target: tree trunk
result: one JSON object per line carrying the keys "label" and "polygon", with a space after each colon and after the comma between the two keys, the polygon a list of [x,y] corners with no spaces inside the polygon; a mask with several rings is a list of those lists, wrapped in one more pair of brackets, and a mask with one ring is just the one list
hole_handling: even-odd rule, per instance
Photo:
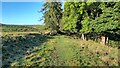
{"label": "tree trunk", "polygon": [[85,38],[83,33],[81,38],[82,38],[83,41]]}
{"label": "tree trunk", "polygon": [[86,39],[88,42],[88,35],[86,35]]}
{"label": "tree trunk", "polygon": [[101,36],[101,44],[105,45],[105,36]]}
{"label": "tree trunk", "polygon": [[104,35],[102,35],[101,38],[101,44],[107,45],[109,43],[108,40],[109,42],[108,36]]}
{"label": "tree trunk", "polygon": [[109,42],[107,41],[109,41],[108,37],[105,37],[105,44],[106,46]]}

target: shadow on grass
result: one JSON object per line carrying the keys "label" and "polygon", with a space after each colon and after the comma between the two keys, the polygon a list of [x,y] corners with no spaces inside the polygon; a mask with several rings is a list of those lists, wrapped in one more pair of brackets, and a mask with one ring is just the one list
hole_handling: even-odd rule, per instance
{"label": "shadow on grass", "polygon": [[2,45],[3,43],[2,52],[2,62],[3,60],[2,65],[3,63],[2,68],[6,68],[11,66],[12,63],[24,57],[26,57],[24,56],[28,54],[27,53],[28,49],[29,51],[33,49],[35,47],[43,46],[42,45],[43,43],[48,41],[48,39],[52,39],[52,37],[39,34],[27,34],[29,35],[21,36],[12,37],[10,36],[6,36],[2,37]]}

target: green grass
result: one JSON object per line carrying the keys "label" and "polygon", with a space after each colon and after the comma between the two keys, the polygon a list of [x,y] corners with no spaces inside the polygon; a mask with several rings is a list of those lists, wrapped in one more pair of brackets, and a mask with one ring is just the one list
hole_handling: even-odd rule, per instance
{"label": "green grass", "polygon": [[29,34],[39,33],[38,34],[41,32],[3,32],[1,33],[2,35],[0,36],[23,36]]}
{"label": "green grass", "polygon": [[[88,41],[82,41],[84,40],[69,38],[71,37],[62,35],[49,37],[40,35],[38,34],[34,34],[32,35],[26,35],[21,37],[21,39],[17,37],[18,38],[13,37],[5,38],[3,40],[5,44],[3,46],[3,60],[4,58],[3,66],[7,64],[9,64],[9,66],[16,66],[20,65],[23,66],[27,65],[28,67],[31,66],[108,66],[112,65],[113,66],[117,66],[118,64],[118,49],[99,44],[100,43],[96,43],[90,40]],[[14,54],[14,56],[13,58],[8,57],[11,56],[13,56],[12,54]],[[15,57],[15,61],[14,59]],[[10,40],[11,39],[13,40]],[[17,41],[19,42],[16,42]]]}
{"label": "green grass", "polygon": [[0,26],[0,29],[2,26],[2,32],[34,32],[43,31],[44,29],[44,25],[6,25],[8,24]]}

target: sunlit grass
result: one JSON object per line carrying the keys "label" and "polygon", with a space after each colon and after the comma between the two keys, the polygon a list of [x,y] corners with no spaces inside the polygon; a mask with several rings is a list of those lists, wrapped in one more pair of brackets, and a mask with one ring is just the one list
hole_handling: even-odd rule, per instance
{"label": "sunlit grass", "polygon": [[[18,54],[15,54],[15,58],[18,58],[14,61],[13,62],[9,59],[11,58],[6,59],[9,61],[5,61],[5,63],[3,63],[4,65],[7,62],[11,61],[12,63],[9,65],[14,66],[20,66],[18,65],[25,66],[105,66],[112,65],[117,66],[118,64],[118,49],[116,48],[114,48],[103,45],[100,44],[90,40],[88,41],[86,41],[78,39],[71,38],[68,36],[61,35],[59,36],[53,36],[53,38],[49,39],[45,42],[44,42],[41,40],[45,38],[43,37],[37,37],[29,39],[29,41],[21,41],[21,44],[18,45],[22,47],[23,48],[19,51],[21,52],[25,52],[24,56],[21,56],[22,53]],[[7,55],[3,56],[7,58]],[[14,48],[13,50],[11,53],[14,52]],[[28,49],[24,47],[29,47]],[[11,45],[7,45],[5,46],[9,46]],[[34,44],[35,43],[33,42],[38,42],[36,43]],[[32,46],[32,48],[30,48],[30,47]],[[17,52],[19,50],[18,48]],[[34,45],[30,45],[32,44]],[[13,47],[15,48],[17,47]]]}

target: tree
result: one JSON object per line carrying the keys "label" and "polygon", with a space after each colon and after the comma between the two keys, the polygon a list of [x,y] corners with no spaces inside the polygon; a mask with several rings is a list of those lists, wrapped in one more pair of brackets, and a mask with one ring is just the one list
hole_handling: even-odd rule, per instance
{"label": "tree", "polygon": [[41,11],[43,12],[44,16],[43,15],[45,25],[47,29],[49,29],[54,30],[58,32],[60,28],[60,24],[62,16],[62,11],[61,6],[62,6],[60,2],[47,2],[43,5],[43,9]]}
{"label": "tree", "polygon": [[[114,32],[115,29],[119,29],[120,28],[120,24],[119,20],[120,16],[120,7],[119,2],[113,2],[115,3],[111,2],[107,2],[109,3],[101,3],[100,6],[102,10],[103,13],[99,16],[101,17],[96,17],[95,19],[90,22],[90,25],[91,29],[90,27],[91,30],[94,29],[94,31],[103,35],[106,36],[108,32]],[[102,35],[103,39],[101,39],[105,41],[101,42],[104,44],[106,44],[105,40],[106,41],[107,41],[108,37],[105,37],[105,39]]]}
{"label": "tree", "polygon": [[[63,21],[64,25],[63,29],[65,30],[69,30],[71,32],[80,32],[81,27],[82,29],[81,21],[83,20],[86,10],[87,4],[84,2],[65,2],[64,7]],[[89,4],[90,6],[90,3]]]}
{"label": "tree", "polygon": [[82,29],[80,31],[82,34],[82,38],[83,40],[87,38],[88,37],[84,37],[87,35],[92,36],[90,35],[94,35],[93,39],[95,40],[97,36],[96,37],[96,33],[90,31],[92,30],[92,31],[94,30],[90,28],[92,27],[88,26],[90,25],[90,21],[95,19],[95,18],[100,16],[101,13],[102,15],[102,11],[100,7],[99,8],[100,2],[86,2],[85,5],[86,3],[84,10],[84,14],[82,16],[82,22],[81,20]]}
{"label": "tree", "polygon": [[[63,21],[64,25],[63,29],[65,30],[69,30],[71,32],[78,32],[82,33],[83,36],[82,37],[84,40],[84,33],[89,33],[89,25],[90,19],[94,19],[95,17],[99,16],[100,12],[100,11],[98,7],[95,7],[99,5],[99,3],[87,2],[65,2],[64,7]],[[97,12],[98,10],[99,12]]]}

